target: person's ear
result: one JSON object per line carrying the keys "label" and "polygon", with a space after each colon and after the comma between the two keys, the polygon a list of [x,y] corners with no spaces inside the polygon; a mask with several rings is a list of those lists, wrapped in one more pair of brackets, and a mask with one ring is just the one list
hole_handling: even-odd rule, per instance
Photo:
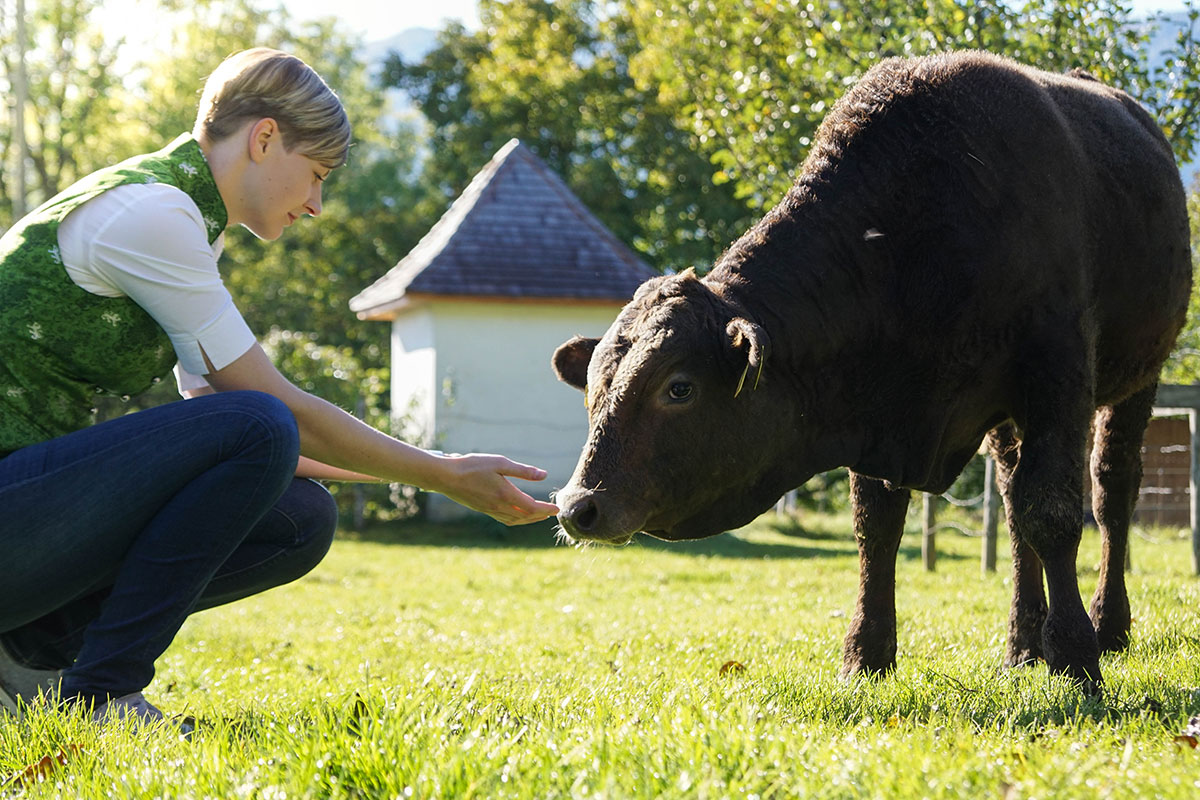
{"label": "person's ear", "polygon": [[262,118],[250,127],[248,136],[251,160],[257,163],[262,161],[266,156],[269,148],[280,140],[279,126],[273,118]]}

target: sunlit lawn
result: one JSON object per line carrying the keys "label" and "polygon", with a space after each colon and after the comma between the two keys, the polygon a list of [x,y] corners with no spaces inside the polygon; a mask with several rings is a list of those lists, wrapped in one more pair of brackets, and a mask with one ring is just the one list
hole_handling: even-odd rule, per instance
{"label": "sunlit lawn", "polygon": [[[549,527],[509,531],[488,525],[390,527],[359,540],[342,539],[315,573],[291,586],[193,618],[164,659],[147,697],[169,713],[196,716],[200,727],[193,739],[117,726],[101,729],[42,711],[21,722],[0,719],[0,777],[73,745],[45,782],[10,781],[0,795],[47,797],[283,798],[288,797],[882,797],[1195,797],[1200,795],[1200,751],[1176,740],[1200,709],[1200,580],[1191,574],[1190,541],[1172,530],[1135,538],[1130,583],[1135,618],[1131,649],[1102,661],[1108,686],[1103,700],[1086,700],[1041,668],[1000,671],[1009,594],[1005,539],[997,574],[980,575],[978,539],[941,533],[937,572],[923,572],[915,515],[899,562],[899,667],[881,682],[838,683],[841,644],[855,596],[858,564],[847,517],[800,517],[798,524],[770,514],[745,530],[699,543],[668,545],[645,541],[617,549],[556,547]],[[1094,588],[1098,537],[1088,530],[1079,563],[1085,596]]]}

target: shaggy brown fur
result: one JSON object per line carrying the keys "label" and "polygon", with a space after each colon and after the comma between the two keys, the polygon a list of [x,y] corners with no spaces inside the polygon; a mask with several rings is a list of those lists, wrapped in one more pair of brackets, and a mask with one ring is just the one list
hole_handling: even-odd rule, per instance
{"label": "shaggy brown fur", "polygon": [[[1129,97],[1086,76],[1046,74],[988,54],[973,52],[879,63],[837,103],[824,123],[794,186],[781,203],[731,247],[703,280],[690,273],[654,280],[643,287],[602,340],[572,340],[554,356],[560,378],[589,391],[591,433],[573,479],[558,495],[563,528],[575,538],[621,543],[640,530],[669,539],[703,537],[745,523],[813,474],[839,466],[850,467],[862,588],[843,656],[845,673],[887,671],[895,659],[894,562],[910,490],[944,492],[985,439],[997,458],[1017,571],[1007,661],[1015,664],[1043,656],[1053,669],[1096,687],[1100,681],[1099,652],[1126,644],[1130,617],[1120,567],[1140,474],[1139,443],[1153,400],[1158,372],[1184,320],[1191,279],[1185,196],[1170,148],[1147,114]],[[1096,516],[1105,538],[1105,565],[1089,619],[1075,584],[1087,436],[1098,409],[1092,472]],[[736,392],[757,352],[757,386]]]}

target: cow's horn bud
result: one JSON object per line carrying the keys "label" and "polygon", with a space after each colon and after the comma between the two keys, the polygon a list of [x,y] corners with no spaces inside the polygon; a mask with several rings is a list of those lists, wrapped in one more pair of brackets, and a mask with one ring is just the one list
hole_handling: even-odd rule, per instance
{"label": "cow's horn bud", "polygon": [[746,365],[742,372],[734,393],[734,398],[739,395],[744,385],[745,379],[751,367],[756,368],[756,376],[753,388],[757,389],[769,349],[769,338],[765,331],[762,327],[743,318],[738,317],[733,319],[728,323],[726,331],[731,338],[733,347],[736,351],[748,344],[749,349]]}

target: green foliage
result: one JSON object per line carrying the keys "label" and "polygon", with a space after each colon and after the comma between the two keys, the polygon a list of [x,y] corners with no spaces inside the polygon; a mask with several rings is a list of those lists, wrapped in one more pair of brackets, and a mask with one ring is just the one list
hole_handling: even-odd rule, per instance
{"label": "green foliage", "polygon": [[1189,199],[1189,214],[1191,233],[1191,249],[1193,268],[1193,284],[1188,311],[1187,322],[1177,341],[1171,356],[1165,364],[1161,377],[1161,382],[1175,384],[1200,384],[1200,279],[1195,278],[1200,269],[1200,185],[1196,185]]}
{"label": "green foliage", "polygon": [[1053,71],[1083,66],[1097,77],[1128,89],[1155,113],[1180,157],[1190,152],[1197,139],[1200,52],[1195,26],[1180,33],[1162,69],[1152,70],[1147,46],[1155,26],[1133,24],[1127,6],[1112,0],[1033,0],[1021,6],[992,0],[929,0],[916,4],[891,0],[865,0],[805,5],[783,0],[623,0],[613,3],[590,0],[482,0],[482,29],[473,34],[454,24],[441,32],[441,45],[416,65],[390,60],[383,81],[409,91],[432,123],[431,203],[443,205],[508,137],[518,136],[556,170],[608,226],[660,268],[703,267],[790,187],[823,117],[850,84],[881,58],[968,48],[989,49]]}
{"label": "green foliage", "polygon": [[713,162],[713,181],[733,183],[748,206],[762,211],[778,202],[796,176],[821,120],[844,91],[878,60],[891,56],[912,56],[974,47],[1009,55],[1028,64],[1059,71],[1081,66],[1102,80],[1126,89],[1149,105],[1182,158],[1196,142],[1199,50],[1193,29],[1181,35],[1164,70],[1151,71],[1147,43],[1154,28],[1131,25],[1127,7],[1111,0],[1034,0],[1022,6],[990,0],[928,0],[915,4],[893,0],[863,0],[802,6],[782,0],[750,3],[742,0],[626,0],[621,5],[642,45],[630,68],[639,86],[656,88],[660,104],[675,109],[677,123],[690,127],[699,148]]}
{"label": "green foliage", "polygon": [[[389,369],[385,367],[369,367],[364,362],[363,354],[379,356],[368,347],[336,346],[320,343],[316,333],[287,330],[275,327],[261,341],[264,349],[279,369],[298,387],[339,407],[378,429],[390,432],[404,430],[404,420],[393,420],[389,407]],[[381,485],[358,485],[333,482],[329,487],[346,519],[386,521],[410,514],[414,510],[410,497],[400,496],[398,487]]]}
{"label": "green foliage", "polygon": [[[841,643],[856,597],[857,557],[847,518],[802,516],[803,530],[769,515],[738,534],[672,545],[647,542],[620,549],[554,547],[550,527],[392,525],[375,531],[374,541],[339,541],[315,572],[291,585],[191,618],[162,660],[147,696],[169,714],[195,715],[200,731],[190,740],[120,724],[102,730],[42,709],[22,723],[0,718],[0,779],[73,743],[80,747],[46,781],[5,792],[23,798],[585,798],[964,798],[1194,798],[1198,752],[1174,740],[1200,711],[1200,586],[1189,571],[1189,541],[1164,533],[1133,540],[1135,570],[1127,576],[1135,620],[1129,651],[1102,658],[1107,684],[1104,699],[1085,699],[1041,666],[1000,670],[1010,595],[1004,549],[999,573],[979,576],[977,541],[942,536],[938,573],[922,571],[916,517],[911,519],[897,565],[898,663],[895,674],[875,681],[838,682]],[[1085,596],[1094,586],[1099,537],[1087,535],[1078,565]]]}
{"label": "green foliage", "polygon": [[1189,160],[1200,142],[1200,82],[1200,9],[1191,1],[1186,6],[1188,25],[1177,32],[1162,68],[1152,76],[1138,96],[1144,98],[1153,110],[1172,144],[1178,158],[1182,161]]}
{"label": "green foliage", "polygon": [[[81,177],[130,154],[124,148],[132,121],[130,98],[114,68],[120,44],[106,42],[92,21],[97,0],[60,0],[56,2],[28,2],[25,18],[26,38],[25,69],[27,80],[26,134],[29,158],[25,166],[28,194],[27,211]],[[5,114],[0,126],[0,222],[0,230],[12,224],[18,159],[13,143],[12,114]],[[5,97],[13,97],[18,57],[15,38],[15,22],[0,10],[0,49]]]}
{"label": "green foliage", "polygon": [[550,166],[612,231],[659,268],[705,265],[751,221],[747,208],[733,197],[732,187],[714,185],[705,156],[695,151],[690,133],[676,124],[674,111],[635,84],[628,67],[641,45],[625,17],[600,13],[609,5],[585,0],[514,0],[507,2],[484,0],[480,5],[482,29],[473,33],[453,24],[440,33],[440,45],[417,64],[405,64],[394,54],[383,71],[383,83],[404,89],[415,99],[430,122],[430,157],[425,170],[431,216],[439,214],[479,168],[510,138],[519,137]]}

